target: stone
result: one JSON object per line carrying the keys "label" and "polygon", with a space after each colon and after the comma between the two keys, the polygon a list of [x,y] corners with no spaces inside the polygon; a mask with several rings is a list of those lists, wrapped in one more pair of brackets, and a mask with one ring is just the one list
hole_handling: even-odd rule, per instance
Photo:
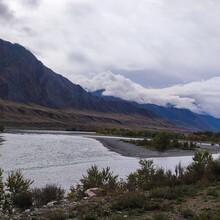
{"label": "stone", "polygon": [[52,201],[46,204],[48,205],[45,206],[49,207],[53,207],[56,203],[57,205],[57,201]]}
{"label": "stone", "polygon": [[89,197],[93,197],[97,195],[100,190],[99,188],[89,188],[91,189],[87,189],[84,193],[85,195]]}

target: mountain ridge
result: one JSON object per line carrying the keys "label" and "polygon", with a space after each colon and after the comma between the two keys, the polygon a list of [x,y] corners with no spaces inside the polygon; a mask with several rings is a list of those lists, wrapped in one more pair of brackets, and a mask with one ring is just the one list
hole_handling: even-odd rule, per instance
{"label": "mountain ridge", "polygon": [[50,69],[43,65],[41,61],[37,60],[33,54],[22,46],[18,44],[13,44],[0,40],[0,98],[11,101],[25,103],[31,103],[51,108],[61,109],[66,108],[71,108],[92,110],[104,112],[108,112],[137,113],[156,117],[153,113],[147,110],[140,110],[128,103],[118,103],[117,101],[111,102],[113,101],[106,102],[104,99],[95,97],[83,89],[80,85],[76,85],[66,78],[54,72]]}
{"label": "mountain ridge", "polygon": [[[210,116],[205,116],[197,115],[188,110],[181,110],[173,108],[167,108],[159,106],[147,104],[143,105],[133,102],[126,101],[119,98],[103,96],[101,91],[90,93],[85,91],[80,85],[76,85],[66,78],[56,73],[47,67],[32,54],[29,50],[18,44],[14,44],[0,39],[0,99],[10,102],[41,106],[50,109],[56,109],[57,111],[65,109],[75,109],[84,112],[96,112],[96,116],[91,118],[90,116],[86,117],[96,121],[99,125],[100,121],[97,116],[104,113],[109,114],[116,114],[123,122],[123,127],[126,127],[126,120],[123,121],[120,115],[122,115],[126,118],[131,115],[133,120],[135,120],[135,115],[137,118],[142,117],[144,123],[148,123],[155,129],[168,129],[170,128],[180,130],[188,129],[189,130],[203,130],[220,131],[220,120]],[[141,129],[146,128],[150,129],[148,125],[141,124],[139,119],[136,124],[136,128],[138,124]],[[114,126],[114,119],[108,122]],[[102,126],[105,126],[105,120],[103,120]],[[18,107],[17,114],[21,115]],[[32,111],[33,115],[35,115],[36,111]],[[82,119],[82,123],[86,123],[86,121]],[[129,126],[132,127],[131,122],[129,122]],[[9,114],[14,110],[10,109]],[[24,112],[29,112],[27,111],[21,110]]]}
{"label": "mountain ridge", "polygon": [[[208,131],[219,132],[220,130],[220,119],[214,117],[209,115],[195,113],[191,111],[188,109],[182,109],[167,105],[166,107],[160,106],[153,104],[140,104],[136,102],[130,101],[126,101],[141,109],[146,109],[153,112],[160,117],[172,122],[177,125],[189,130],[194,131],[200,130],[203,131]],[[120,98],[112,96],[104,96],[103,93],[105,89],[95,91],[91,93],[95,96],[97,96],[102,97],[108,100],[121,100]]]}
{"label": "mountain ridge", "polygon": [[[106,100],[101,97],[95,97],[90,93],[86,92],[81,86],[73,83],[64,77],[54,72],[45,66],[32,53],[22,46],[18,44],[13,44],[0,39],[0,97],[2,100],[16,103],[22,103],[28,105],[36,105],[45,107],[51,109],[57,109],[57,111],[65,109],[76,109],[83,112],[88,111],[93,111],[97,113],[96,118],[92,117],[99,125],[98,115],[103,113],[112,114],[118,114],[119,119],[121,113],[126,119],[128,115],[132,116],[134,115],[139,116],[150,120],[155,129],[157,124],[159,128],[164,128],[168,125],[171,127],[178,129],[178,127],[154,114],[152,111],[138,108],[129,103],[118,100]],[[16,113],[19,117],[26,116],[20,112],[29,112],[16,106]],[[5,113],[10,114],[14,111],[11,107],[9,112],[5,107]],[[102,126],[105,127],[106,120],[103,120]],[[114,126],[113,119],[108,122]],[[148,125],[140,125],[141,128],[148,127]],[[126,120],[123,121],[123,126],[126,126]],[[82,120],[79,124],[87,123],[83,120]],[[32,116],[35,115],[36,111],[32,111]],[[66,120],[71,120],[70,118],[66,117]],[[8,117],[8,123],[11,123]],[[14,114],[12,118],[16,118]],[[83,118],[81,116],[79,120]],[[29,117],[31,119],[30,114]]]}

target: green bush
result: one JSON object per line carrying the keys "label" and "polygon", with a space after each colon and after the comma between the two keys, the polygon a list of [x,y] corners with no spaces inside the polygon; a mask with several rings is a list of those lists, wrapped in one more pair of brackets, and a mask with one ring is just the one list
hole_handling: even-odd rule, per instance
{"label": "green bush", "polygon": [[168,220],[169,219],[167,215],[162,213],[159,213],[154,215],[154,220]]}
{"label": "green bush", "polygon": [[162,132],[160,133],[158,133],[152,140],[152,145],[154,146],[156,150],[163,151],[167,149],[170,145],[170,138],[168,134],[169,133]]}
{"label": "green bush", "polygon": [[220,210],[218,209],[216,210],[205,210],[200,213],[198,219],[201,220],[219,220],[220,218]]}
{"label": "green bush", "polygon": [[218,160],[214,160],[210,162],[209,163],[208,165],[206,174],[209,181],[213,182],[216,181],[220,181],[220,159],[216,159]]}
{"label": "green bush", "polygon": [[13,172],[15,171],[10,172],[7,179],[5,185],[6,187],[6,191],[10,192],[12,195],[16,195],[18,193],[25,192],[29,190],[31,185],[34,182],[28,179],[25,179],[23,175],[20,170],[17,171]]}
{"label": "green bush", "polygon": [[186,168],[186,171],[183,178],[184,178],[184,182],[187,184],[193,184],[199,181],[206,180],[206,181],[208,180],[208,176],[211,175],[211,171],[209,168],[210,164],[214,163],[213,162],[213,160],[212,155],[211,155],[207,152],[196,151],[193,158],[193,162]]}
{"label": "green bush", "polygon": [[128,175],[127,180],[127,188],[129,191],[144,190],[149,190],[151,187],[151,183],[152,177],[155,173],[156,169],[154,168],[153,161],[151,160],[140,160],[139,163],[141,167],[140,169],[137,169],[137,171],[132,173]]}
{"label": "green bush", "polygon": [[6,212],[11,213],[14,207],[22,209],[26,207],[30,207],[32,202],[30,191],[30,187],[33,182],[33,181],[24,178],[24,177],[20,170],[16,171],[14,171],[10,172],[8,176],[4,185],[4,194],[3,203],[2,207],[4,212]]}
{"label": "green bush", "polygon": [[113,175],[113,172],[111,172],[109,167],[105,168],[104,168],[100,171],[96,165],[88,169],[86,175],[83,175],[82,179],[80,179],[80,183],[75,187],[72,186],[68,195],[69,198],[79,197],[83,197],[86,190],[92,188],[97,188],[95,187],[101,188],[101,189],[104,194],[117,191],[120,187],[120,185],[118,181],[118,175]]}
{"label": "green bush", "polygon": [[77,210],[78,212],[77,217],[78,215],[79,219],[87,220],[92,219],[99,219],[99,217],[105,217],[109,216],[109,212],[108,211],[103,209],[99,204],[86,204],[88,205],[83,205],[79,206]]}
{"label": "green bush", "polygon": [[218,191],[215,189],[210,189],[209,191],[208,189],[207,196],[209,196],[214,198],[218,198],[219,196]]}
{"label": "green bush", "polygon": [[151,190],[150,195],[151,198],[158,198],[170,200],[175,200],[181,198],[183,197],[181,196],[183,196],[181,192],[178,188],[162,187],[160,188],[158,188]]}
{"label": "green bush", "polygon": [[133,209],[141,209],[145,207],[146,200],[145,196],[144,196],[141,194],[131,193],[133,194],[129,194],[119,199],[120,200],[112,204],[112,209],[115,210],[119,211]]}
{"label": "green bush", "polygon": [[196,214],[191,210],[189,209],[185,209],[187,210],[182,210],[181,213],[184,218],[193,220],[197,220],[198,218]]}
{"label": "green bush", "polygon": [[3,202],[4,198],[4,189],[3,174],[3,169],[0,168],[0,208],[3,208],[3,206],[4,200]]}
{"label": "green bush", "polygon": [[23,210],[30,208],[32,205],[32,193],[29,191],[24,191],[26,192],[17,193],[12,199],[13,204],[15,207],[20,209]]}
{"label": "green bush", "polygon": [[59,201],[63,199],[64,197],[65,190],[55,184],[49,184],[42,188],[35,188],[32,190],[33,200],[35,204],[35,205],[39,206],[44,205],[52,201]]}

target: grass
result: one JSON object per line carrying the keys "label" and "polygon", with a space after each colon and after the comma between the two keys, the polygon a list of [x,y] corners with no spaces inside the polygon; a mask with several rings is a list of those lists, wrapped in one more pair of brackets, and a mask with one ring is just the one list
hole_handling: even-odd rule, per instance
{"label": "grass", "polygon": [[[155,129],[155,122],[157,127],[156,128],[162,129],[166,129],[166,123],[159,119],[151,119],[151,118],[136,114],[131,115],[112,113],[97,112],[84,110],[70,109],[57,110],[31,104],[29,105],[0,100],[0,105],[4,111],[4,123],[6,129],[10,128],[23,129],[42,129],[63,130],[70,129],[74,127],[77,130],[95,131],[104,127],[108,128],[113,127],[121,128],[140,129]],[[171,130],[179,129],[175,126],[170,128]]]}

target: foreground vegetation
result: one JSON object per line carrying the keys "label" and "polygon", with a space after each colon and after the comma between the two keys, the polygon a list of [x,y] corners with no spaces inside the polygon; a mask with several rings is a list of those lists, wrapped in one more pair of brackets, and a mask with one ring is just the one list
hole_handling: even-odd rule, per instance
{"label": "foreground vegetation", "polygon": [[[220,219],[220,213],[219,209],[220,203],[220,159],[214,160],[210,154],[206,152],[196,152],[193,158],[193,162],[184,168],[178,163],[173,174],[170,170],[166,171],[162,168],[155,167],[152,160],[141,160],[139,169],[128,175],[126,179],[122,180],[111,172],[110,168],[105,168],[100,171],[96,165],[92,166],[82,178],[76,186],[72,186],[66,197],[62,188],[56,185],[48,185],[42,188],[31,188],[32,181],[25,179],[21,172],[19,171],[9,173],[8,177],[4,182],[2,177],[3,171],[1,170],[0,177],[0,203],[2,214],[0,219],[30,219],[35,220],[42,219],[61,220],[74,218],[87,220],[96,219],[113,219],[118,220],[127,218],[128,219]],[[95,196],[89,197],[85,197],[85,191],[92,188],[96,188]]]}

